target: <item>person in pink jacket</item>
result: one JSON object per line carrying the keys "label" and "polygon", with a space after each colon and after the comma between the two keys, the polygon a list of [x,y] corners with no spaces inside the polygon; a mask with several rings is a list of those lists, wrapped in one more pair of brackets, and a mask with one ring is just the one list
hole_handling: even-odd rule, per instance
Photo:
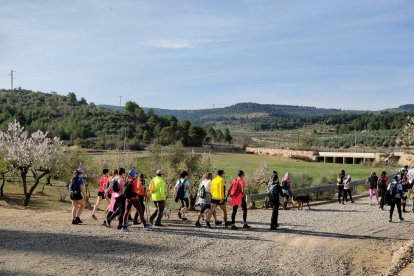
{"label": "person in pink jacket", "polygon": [[244,191],[246,183],[245,179],[244,178],[244,172],[240,170],[238,173],[238,177],[237,178],[233,180],[232,184],[229,190],[229,194],[231,199],[229,204],[233,207],[231,229],[233,230],[237,230],[238,228],[235,224],[235,220],[239,206],[241,206],[243,211],[243,228],[246,229],[252,228],[247,224],[247,208],[246,195]]}

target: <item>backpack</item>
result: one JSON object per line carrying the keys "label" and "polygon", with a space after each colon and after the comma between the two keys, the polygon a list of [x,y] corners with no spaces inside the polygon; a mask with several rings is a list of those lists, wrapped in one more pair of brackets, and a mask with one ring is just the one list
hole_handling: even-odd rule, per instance
{"label": "backpack", "polygon": [[282,189],[287,190],[289,189],[288,185],[286,180],[283,180],[281,184]]}
{"label": "backpack", "polygon": [[343,184],[343,177],[340,175],[338,175],[337,178],[337,183],[339,184]]}
{"label": "backpack", "polygon": [[277,197],[276,192],[276,186],[278,185],[271,183],[267,186],[267,197],[268,197],[270,201],[274,201],[276,198]]}
{"label": "backpack", "polygon": [[72,193],[80,193],[80,188],[77,182],[78,178],[76,177],[72,179],[71,183],[69,183],[68,188],[69,192]]}
{"label": "backpack", "polygon": [[386,189],[384,181],[385,180],[381,177],[379,177],[377,181],[377,188],[381,190],[385,190]]}
{"label": "backpack", "polygon": [[397,184],[392,183],[390,189],[388,190],[387,191],[385,195],[385,203],[388,205],[392,205],[390,204],[394,203],[395,196],[396,196],[398,191],[397,190]]}
{"label": "backpack", "polygon": [[182,199],[184,198],[185,192],[185,181],[187,180],[185,180],[182,182],[180,178],[179,183],[176,188],[175,202],[177,202]]}
{"label": "backpack", "polygon": [[124,188],[123,192],[124,196],[128,199],[130,199],[134,196],[133,189],[133,183],[132,181],[128,181],[124,186]]}
{"label": "backpack", "polygon": [[199,197],[199,198],[204,199],[205,199],[206,193],[206,191],[204,186],[203,184],[200,188],[198,193]]}
{"label": "backpack", "polygon": [[112,184],[112,191],[116,193],[119,193],[120,191],[119,183],[117,179],[116,178],[114,179],[113,180],[111,184]]}

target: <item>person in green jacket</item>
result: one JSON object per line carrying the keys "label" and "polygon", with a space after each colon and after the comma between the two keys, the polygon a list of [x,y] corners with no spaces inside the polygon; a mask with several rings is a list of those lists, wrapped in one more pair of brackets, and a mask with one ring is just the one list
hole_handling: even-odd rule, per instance
{"label": "person in green jacket", "polygon": [[165,193],[166,189],[166,185],[165,181],[162,177],[163,174],[161,170],[157,170],[155,179],[154,177],[150,184],[149,189],[151,193],[151,198],[154,203],[156,207],[156,209],[154,212],[150,217],[150,222],[152,225],[154,221],[156,218],[156,221],[154,225],[160,227],[161,227],[165,226],[161,224],[161,221],[163,214],[165,206],[166,195]]}

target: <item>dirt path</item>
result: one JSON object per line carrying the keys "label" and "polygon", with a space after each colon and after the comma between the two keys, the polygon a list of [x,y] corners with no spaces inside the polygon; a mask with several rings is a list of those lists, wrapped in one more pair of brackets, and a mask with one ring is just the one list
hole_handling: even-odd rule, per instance
{"label": "dirt path", "polygon": [[[387,275],[391,269],[399,263],[398,251],[412,241],[414,230],[414,213],[406,214],[406,221],[402,223],[387,223],[388,214],[368,205],[361,198],[356,204],[343,206],[336,203],[314,206],[311,211],[280,211],[280,219],[281,229],[276,232],[267,231],[271,210],[257,210],[249,212],[249,220],[254,229],[247,231],[231,231],[221,227],[210,229],[193,227],[193,222],[183,222],[174,218],[165,222],[168,227],[151,231],[144,231],[141,226],[135,227],[128,233],[100,226],[100,221],[90,220],[90,211],[84,214],[85,225],[77,226],[69,225],[70,211],[39,212],[0,207],[0,275],[55,275],[59,274],[110,275],[124,273],[146,275],[202,275],[206,274],[235,275]],[[194,218],[195,214],[191,214],[190,220]],[[407,269],[402,273],[408,273]]]}

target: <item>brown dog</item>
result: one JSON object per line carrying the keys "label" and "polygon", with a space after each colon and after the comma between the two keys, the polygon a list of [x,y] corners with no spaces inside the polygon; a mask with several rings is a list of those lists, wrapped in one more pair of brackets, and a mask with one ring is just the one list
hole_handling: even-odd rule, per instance
{"label": "brown dog", "polygon": [[310,208],[311,210],[309,203],[311,201],[311,197],[308,195],[304,196],[293,196],[292,201],[293,204],[292,211],[294,208],[296,204],[298,208],[298,210],[303,210],[303,206],[305,202],[310,211]]}

